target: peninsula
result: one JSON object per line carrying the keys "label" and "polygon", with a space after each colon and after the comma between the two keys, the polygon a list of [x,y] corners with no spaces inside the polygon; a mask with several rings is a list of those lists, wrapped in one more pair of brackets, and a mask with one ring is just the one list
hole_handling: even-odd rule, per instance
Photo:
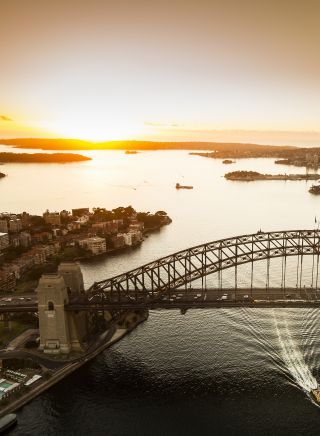
{"label": "peninsula", "polygon": [[6,175],[5,174],[0,172],[0,179],[6,177]]}
{"label": "peninsula", "polygon": [[229,180],[236,181],[248,181],[271,180],[290,180],[294,181],[307,180],[320,180],[320,175],[316,174],[279,174],[275,175],[269,174],[262,174],[258,172],[252,171],[235,171],[233,172],[226,173],[224,177]]}
{"label": "peninsula", "polygon": [[231,160],[245,158],[276,158],[275,163],[280,164],[291,165],[299,167],[314,168],[320,168],[320,147],[309,148],[285,146],[269,146],[249,144],[225,144],[224,148],[217,145],[214,147],[214,151],[206,152],[193,152],[189,154],[207,158],[216,159],[224,159],[222,163],[231,163]]}
{"label": "peninsula", "polygon": [[275,160],[274,164],[292,165],[290,166],[305,167],[312,168],[316,169],[320,167],[320,154],[318,153],[306,153],[306,155],[304,156],[295,156],[294,154],[292,158],[282,159]]}
{"label": "peninsula", "polygon": [[66,163],[86,161],[92,159],[89,157],[78,154],[68,153],[51,153],[53,154],[45,153],[20,153],[0,152],[0,162],[3,163]]}
{"label": "peninsula", "polygon": [[[134,309],[93,311],[76,311],[72,314],[66,312],[66,306],[77,301],[81,304],[85,302],[89,303],[98,296],[92,295],[85,291],[82,273],[79,264],[69,261],[79,259],[89,259],[121,250],[134,248],[142,243],[146,234],[171,223],[171,219],[164,210],[159,210],[153,214],[149,212],[137,212],[131,205],[108,210],[102,207],[96,207],[91,210],[87,207],[78,208],[71,211],[51,212],[47,209],[41,216],[31,215],[26,212],[18,214],[0,213],[0,244],[1,249],[0,266],[0,313],[9,313],[5,306],[23,305],[27,307],[27,313],[10,312],[0,328],[0,417],[17,409],[92,359],[102,351],[121,339],[148,318],[148,310],[142,307]],[[67,346],[63,345],[58,332],[62,325],[66,327],[63,333],[68,342]],[[53,326],[53,341],[46,336],[52,327],[47,328],[47,318]],[[76,339],[70,337],[75,331]],[[62,307],[59,301],[63,301]]]}
{"label": "peninsula", "polygon": [[121,251],[133,248],[141,244],[148,233],[158,230],[172,221],[165,211],[160,210],[152,214],[148,212],[138,212],[130,206],[127,207],[120,207],[110,210],[96,206],[91,212],[88,207],[57,212],[45,211],[42,216],[32,215],[26,212],[16,214],[1,212],[0,217],[0,242],[1,246],[0,267],[0,292],[12,292],[16,289],[31,292],[34,288],[34,280],[38,280],[42,273],[53,272],[61,261],[90,260],[96,256],[104,256]]}

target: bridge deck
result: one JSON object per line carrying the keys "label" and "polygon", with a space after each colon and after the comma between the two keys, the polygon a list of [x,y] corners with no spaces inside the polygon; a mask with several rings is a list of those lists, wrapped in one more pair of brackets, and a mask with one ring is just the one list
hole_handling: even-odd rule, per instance
{"label": "bridge deck", "polygon": [[[320,291],[313,288],[288,288],[284,289],[276,288],[259,288],[253,289],[249,288],[229,289],[189,289],[176,289],[164,294],[155,295],[153,299],[146,293],[132,291],[129,295],[117,294],[105,296],[88,297],[84,295],[74,299],[64,307],[68,311],[83,311],[122,310],[149,309],[177,309],[200,308],[221,308],[242,307],[261,308],[266,307],[270,308],[275,307],[320,307]],[[0,313],[33,312],[39,311],[35,295],[33,300],[28,302],[16,299],[4,305],[0,305]]]}
{"label": "bridge deck", "polygon": [[104,305],[80,305],[82,304],[74,305],[68,305],[64,308],[68,311],[88,311],[121,310],[154,310],[163,309],[167,310],[174,309],[201,309],[238,308],[279,308],[305,308],[320,307],[320,300],[315,300],[273,301],[262,300],[257,302],[247,302],[235,301],[217,302],[209,301],[205,302],[201,301],[193,302],[160,302],[132,303],[118,305],[117,303]]}

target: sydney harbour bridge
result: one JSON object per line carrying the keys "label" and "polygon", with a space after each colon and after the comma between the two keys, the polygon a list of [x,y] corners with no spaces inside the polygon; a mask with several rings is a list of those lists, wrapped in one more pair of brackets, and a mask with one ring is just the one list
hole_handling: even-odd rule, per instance
{"label": "sydney harbour bridge", "polygon": [[[286,230],[249,234],[222,239],[192,247],[161,258],[119,275],[96,282],[86,291],[71,295],[64,305],[64,310],[68,312],[114,310],[173,308],[184,310],[191,308],[222,307],[297,307],[320,306],[319,273],[320,241],[320,230]],[[0,306],[0,313],[30,312],[39,310],[35,299]],[[255,264],[264,264],[263,286],[258,287],[254,286]],[[278,259],[278,285],[270,284],[270,264],[273,259]],[[238,271],[243,265],[247,265],[246,271],[247,283],[245,287],[239,286]],[[310,277],[307,287],[302,280],[305,260],[308,259]],[[223,276],[228,269],[232,274],[232,285],[228,280],[227,287],[223,283]],[[209,276],[217,276],[217,283],[215,287],[206,285]],[[290,258],[295,258],[293,267],[288,271],[287,265]]]}

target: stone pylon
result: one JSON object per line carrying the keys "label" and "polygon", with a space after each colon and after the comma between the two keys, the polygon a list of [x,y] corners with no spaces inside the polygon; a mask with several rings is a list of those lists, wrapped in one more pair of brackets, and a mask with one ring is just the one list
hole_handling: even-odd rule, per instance
{"label": "stone pylon", "polygon": [[50,274],[45,274],[40,278],[37,290],[38,296],[38,305],[40,340],[40,348],[46,353],[58,354],[63,353],[70,353],[70,351],[82,351],[84,342],[87,335],[87,318],[85,312],[66,312],[65,305],[69,303],[71,297],[82,292],[84,288],[81,270],[78,264],[69,262],[59,265],[58,273]]}
{"label": "stone pylon", "polygon": [[64,279],[66,285],[69,291],[69,292],[77,294],[78,293],[82,293],[84,290],[84,285],[82,272],[79,264],[74,262],[62,262],[58,268],[58,272]]}

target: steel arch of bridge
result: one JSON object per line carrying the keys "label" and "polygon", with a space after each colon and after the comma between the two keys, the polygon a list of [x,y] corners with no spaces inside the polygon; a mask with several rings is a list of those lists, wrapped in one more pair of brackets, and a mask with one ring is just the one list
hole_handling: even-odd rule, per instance
{"label": "steel arch of bridge", "polygon": [[196,246],[180,251],[159,259],[127,272],[105,280],[94,283],[87,292],[92,295],[99,295],[104,299],[111,295],[125,295],[130,296],[134,290],[136,296],[140,294],[151,297],[155,297],[160,294],[187,284],[193,281],[229,268],[236,268],[241,265],[258,261],[281,257],[313,255],[317,255],[317,277],[318,271],[320,248],[320,230],[288,230],[284,231],[260,232],[223,239]]}

